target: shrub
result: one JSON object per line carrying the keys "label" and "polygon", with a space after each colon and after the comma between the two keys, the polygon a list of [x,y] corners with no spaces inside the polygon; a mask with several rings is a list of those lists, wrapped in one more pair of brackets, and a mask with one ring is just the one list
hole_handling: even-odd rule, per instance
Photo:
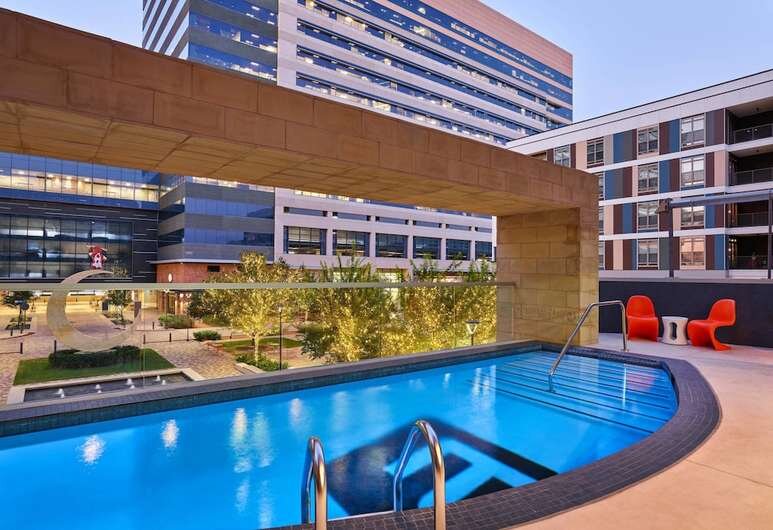
{"label": "shrub", "polygon": [[158,319],[160,324],[166,328],[177,329],[193,328],[193,319],[187,315],[183,315],[161,314]]}
{"label": "shrub", "polygon": [[318,324],[311,323],[299,326],[298,331],[303,334],[302,345],[302,353],[316,359],[325,357],[329,354],[334,341],[334,336],[328,329]]}
{"label": "shrub", "polygon": [[228,321],[224,318],[218,316],[208,315],[201,318],[206,325],[211,326],[223,327],[228,325]]}
{"label": "shrub", "polygon": [[[265,371],[277,371],[279,368],[279,362],[260,355],[256,357],[253,353],[245,353],[236,358],[237,362],[240,362],[254,366]],[[283,361],[282,365],[282,369],[287,369],[289,364]]]}
{"label": "shrub", "polygon": [[139,361],[144,353],[153,350],[141,349],[135,346],[119,346],[108,350],[93,352],[81,352],[72,349],[62,350],[50,354],[48,358],[50,366],[58,368],[66,368],[75,369],[101,367]]}
{"label": "shrub", "polygon": [[210,340],[221,340],[221,334],[214,330],[202,330],[194,333],[194,339],[200,342]]}

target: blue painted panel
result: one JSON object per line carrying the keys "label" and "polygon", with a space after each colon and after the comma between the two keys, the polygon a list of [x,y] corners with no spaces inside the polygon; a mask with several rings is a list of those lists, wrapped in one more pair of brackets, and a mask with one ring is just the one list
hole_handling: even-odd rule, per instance
{"label": "blue painted panel", "polygon": [[714,237],[714,270],[725,270],[726,243],[726,235],[718,235]]}
{"label": "blue painted panel", "polygon": [[618,181],[615,169],[610,171],[604,171],[605,191],[605,199],[610,199],[619,198],[621,195],[621,187]]}
{"label": "blue painted panel", "polygon": [[659,193],[666,193],[670,191],[670,166],[669,161],[660,161],[659,164]]}
{"label": "blue painted panel", "polygon": [[625,162],[625,133],[617,133],[613,135],[613,159],[614,163]]}
{"label": "blue painted panel", "polygon": [[670,121],[668,125],[669,129],[669,152],[672,153],[680,151],[680,119]]}
{"label": "blue painted panel", "polygon": [[716,223],[715,221],[716,217],[716,208],[708,205],[705,209],[705,228],[716,228]]}
{"label": "blue painted panel", "polygon": [[633,204],[628,203],[622,205],[622,225],[623,233],[632,233],[635,231],[633,225]]}

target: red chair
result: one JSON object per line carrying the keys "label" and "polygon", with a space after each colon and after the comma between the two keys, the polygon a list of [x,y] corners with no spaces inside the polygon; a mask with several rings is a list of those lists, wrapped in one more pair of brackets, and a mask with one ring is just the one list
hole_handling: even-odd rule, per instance
{"label": "red chair", "polygon": [[736,317],[736,304],[734,299],[721,299],[714,303],[706,320],[693,320],[688,323],[687,332],[692,345],[697,346],[710,346],[717,350],[730,350],[729,346],[718,341],[715,336],[716,328],[735,325]]}
{"label": "red chair", "polygon": [[629,338],[634,338],[636,337],[648,340],[657,341],[659,326],[653,302],[649,297],[642,295],[635,295],[630,297],[626,306],[626,313],[628,333]]}

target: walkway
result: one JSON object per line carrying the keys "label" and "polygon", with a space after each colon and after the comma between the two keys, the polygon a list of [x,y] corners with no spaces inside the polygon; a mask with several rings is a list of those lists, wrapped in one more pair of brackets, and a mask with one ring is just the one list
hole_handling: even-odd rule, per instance
{"label": "walkway", "polygon": [[[535,530],[583,529],[604,530],[645,530],[737,529],[752,530],[773,529],[773,350],[739,346],[725,353],[688,346],[681,347],[641,341],[630,341],[631,352],[684,359],[692,362],[710,382],[720,400],[723,417],[718,430],[696,451],[685,460],[658,475],[624,491],[592,504],[522,527]],[[601,335],[599,345],[613,349],[620,348],[620,335]]]}

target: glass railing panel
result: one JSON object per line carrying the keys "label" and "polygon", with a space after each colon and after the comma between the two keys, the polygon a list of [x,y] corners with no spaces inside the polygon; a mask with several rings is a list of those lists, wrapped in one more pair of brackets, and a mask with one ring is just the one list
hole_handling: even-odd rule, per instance
{"label": "glass railing panel", "polygon": [[734,143],[737,143],[751,141],[767,138],[773,136],[773,123],[770,123],[753,127],[735,130],[733,135]]}
{"label": "glass railing panel", "polygon": [[356,276],[329,282],[305,282],[297,275],[292,282],[229,283],[212,281],[196,284],[142,284],[82,282],[77,287],[51,283],[2,284],[6,304],[0,312],[0,404],[72,398],[76,396],[137,391],[150,387],[186,384],[196,380],[254,375],[258,373],[464,347],[496,340],[496,308],[499,289],[512,288],[512,284],[493,282],[489,272],[477,276],[449,278],[434,277],[399,283],[362,280]]}

